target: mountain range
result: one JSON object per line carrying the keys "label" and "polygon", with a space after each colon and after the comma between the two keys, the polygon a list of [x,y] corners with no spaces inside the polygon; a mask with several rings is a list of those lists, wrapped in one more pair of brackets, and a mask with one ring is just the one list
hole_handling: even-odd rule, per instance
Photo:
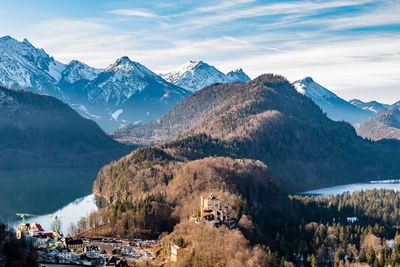
{"label": "mountain range", "polygon": [[364,102],[358,99],[353,99],[349,101],[349,102],[355,106],[356,106],[364,110],[370,111],[376,114],[385,109],[389,108],[391,105],[381,103],[376,101],[372,101]]}
{"label": "mountain range", "polygon": [[117,130],[114,136],[118,141],[151,145],[169,143],[161,147],[175,158],[182,158],[191,160],[208,156],[227,156],[235,158],[248,158],[260,160],[266,164],[271,172],[288,191],[300,191],[304,189],[370,179],[397,177],[400,173],[396,159],[400,158],[400,143],[372,142],[359,137],[349,123],[331,121],[311,99],[298,92],[292,84],[280,76],[270,74],[259,77],[245,84],[223,84],[209,86],[184,99],[170,112],[158,121],[142,125],[130,125]]}
{"label": "mountain range", "polygon": [[190,61],[180,66],[177,70],[167,73],[161,75],[164,79],[176,85],[186,89],[192,92],[197,91],[207,86],[217,83],[242,82],[247,82],[251,80],[244,72],[242,69],[238,69],[225,74],[220,71],[214,67],[202,61]]}
{"label": "mountain range", "polygon": [[54,96],[68,104],[82,115],[95,121],[106,131],[112,131],[124,124],[144,122],[156,120],[167,112],[182,99],[192,93],[195,84],[197,88],[215,83],[247,81],[248,77],[241,69],[231,72],[226,75],[219,71],[214,67],[201,61],[188,63],[182,77],[176,74],[176,80],[171,78],[169,82],[139,63],[132,61],[127,57],[122,57],[104,69],[96,69],[76,60],[72,61],[68,64],[63,64],[47,54],[43,49],[36,48],[25,38],[21,43],[9,36],[0,38],[0,85],[7,88],[21,89],[37,93]]}

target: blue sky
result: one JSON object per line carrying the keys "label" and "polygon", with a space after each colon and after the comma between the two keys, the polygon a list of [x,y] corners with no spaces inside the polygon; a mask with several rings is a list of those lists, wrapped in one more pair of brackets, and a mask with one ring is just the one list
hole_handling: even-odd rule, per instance
{"label": "blue sky", "polygon": [[212,1],[208,0],[196,1],[80,0],[37,0],[33,1],[11,0],[2,0],[0,6],[0,35],[10,35],[21,40],[25,37],[36,46],[44,48],[50,55],[63,62],[77,59],[96,67],[106,67],[124,54],[157,72],[164,72],[175,68],[189,60],[203,60],[226,72],[241,67],[252,77],[268,72],[282,74],[292,81],[309,76],[346,99],[357,97],[366,100],[375,99],[389,103],[400,100],[400,0],[373,1],[369,0],[281,1],[229,0]]}

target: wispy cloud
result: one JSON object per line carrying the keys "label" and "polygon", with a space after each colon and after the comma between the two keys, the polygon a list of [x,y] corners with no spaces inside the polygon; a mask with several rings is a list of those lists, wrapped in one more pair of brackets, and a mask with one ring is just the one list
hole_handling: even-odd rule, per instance
{"label": "wispy cloud", "polygon": [[287,51],[274,47],[269,47],[261,45],[257,45],[248,41],[240,40],[236,38],[229,36],[225,36],[224,39],[234,42],[247,45],[248,46],[263,50],[268,50],[281,53],[285,53],[290,54],[290,53],[291,52]]}
{"label": "wispy cloud", "polygon": [[[310,15],[310,13],[327,9],[349,7],[366,4],[372,2],[371,0],[349,0],[347,1],[324,1],[320,2],[310,1],[305,1],[287,2],[251,5],[244,7],[228,9],[225,8],[220,10],[215,9],[220,12],[215,12],[205,15],[203,14],[203,10],[213,10],[213,6],[207,6],[202,8],[196,9],[192,17],[183,21],[182,23],[175,25],[180,27],[184,26],[197,27],[203,27],[243,19],[254,18],[263,16],[284,15],[288,15],[299,14],[303,15],[307,14]],[[186,16],[188,14],[184,13],[180,15]],[[235,7],[236,5],[231,4],[231,7]]]}
{"label": "wispy cloud", "polygon": [[206,0],[194,3],[190,1],[182,0],[177,4],[152,2],[127,1],[123,3],[123,8],[115,4],[116,9],[110,11],[102,10],[94,17],[55,19],[42,21],[24,29],[20,27],[18,37],[27,37],[36,45],[45,48],[47,52],[63,62],[78,59],[96,67],[104,67],[112,63],[120,56],[127,55],[132,59],[140,62],[157,72],[166,72],[191,59],[204,60],[225,71],[241,67],[253,77],[266,72],[272,72],[285,75],[291,80],[313,75],[315,79],[346,98],[350,98],[361,95],[366,99],[377,99],[388,102],[390,98],[399,98],[400,83],[397,70],[400,69],[400,29],[392,26],[400,24],[400,2],[396,0],[374,1],[370,0],[282,1],[232,0]]}
{"label": "wispy cloud", "polygon": [[116,9],[108,12],[110,14],[127,16],[138,17],[149,18],[156,17],[157,15],[148,11],[137,9]]}

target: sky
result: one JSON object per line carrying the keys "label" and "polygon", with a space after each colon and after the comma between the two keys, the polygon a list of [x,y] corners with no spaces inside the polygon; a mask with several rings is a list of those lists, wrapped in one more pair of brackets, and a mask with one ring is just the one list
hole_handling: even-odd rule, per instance
{"label": "sky", "polygon": [[273,73],[285,75],[291,82],[308,76],[345,99],[378,100],[389,104],[400,100],[400,0],[332,0],[306,1],[208,0],[194,1],[182,0],[168,1],[154,0],[150,1],[134,0],[2,0],[0,4],[0,35],[9,35],[20,40],[27,38],[34,46],[42,48],[57,60],[67,63],[75,58],[94,67],[104,68],[122,56],[128,56],[133,60],[141,63],[157,73],[170,71],[190,60],[202,60],[225,72],[241,68],[253,78],[263,73]]}

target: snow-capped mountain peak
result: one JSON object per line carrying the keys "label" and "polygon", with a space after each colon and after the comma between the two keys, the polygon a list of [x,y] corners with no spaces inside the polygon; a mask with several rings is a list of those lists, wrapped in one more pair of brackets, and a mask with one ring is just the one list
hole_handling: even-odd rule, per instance
{"label": "snow-capped mountain peak", "polygon": [[305,77],[304,79],[293,82],[296,89],[299,93],[303,94],[311,98],[315,101],[317,100],[320,101],[328,103],[326,104],[331,104],[329,100],[330,99],[340,98],[338,96],[324,87],[317,83],[310,77]]}
{"label": "snow-capped mountain peak", "polygon": [[358,124],[365,121],[370,117],[372,112],[368,110],[363,110],[341,98],[326,88],[322,86],[316,82],[310,77],[305,78],[294,82],[293,84],[296,90],[300,93],[308,97],[314,101],[331,119],[336,120],[343,120],[349,122],[353,124]]}
{"label": "snow-capped mountain peak", "polygon": [[9,36],[0,38],[0,85],[11,88],[26,89],[42,93],[46,93],[56,95],[60,95],[57,83],[61,77],[62,72],[66,66],[48,55],[43,49],[35,48],[26,38],[21,42]]}
{"label": "snow-capped mountain peak", "polygon": [[125,56],[122,57],[116,60],[116,62],[105,69],[105,72],[109,72],[120,73],[126,75],[133,75],[141,77],[145,77],[148,75],[158,78],[159,78],[159,76],[141,64],[137,62],[133,61],[131,61],[129,57]]}
{"label": "snow-capped mountain peak", "polygon": [[68,81],[69,83],[73,83],[77,81],[82,79],[90,81],[96,78],[97,76],[102,70],[93,68],[77,60],[72,60],[67,66],[63,72],[62,73],[62,78],[64,81]]}
{"label": "snow-capped mountain peak", "polygon": [[212,84],[219,83],[228,83],[232,80],[226,75],[217,69],[213,66],[206,63],[202,61],[196,61],[192,60],[175,69],[177,70],[164,74],[160,74],[164,79],[176,85],[186,89],[193,92],[201,89]]}

